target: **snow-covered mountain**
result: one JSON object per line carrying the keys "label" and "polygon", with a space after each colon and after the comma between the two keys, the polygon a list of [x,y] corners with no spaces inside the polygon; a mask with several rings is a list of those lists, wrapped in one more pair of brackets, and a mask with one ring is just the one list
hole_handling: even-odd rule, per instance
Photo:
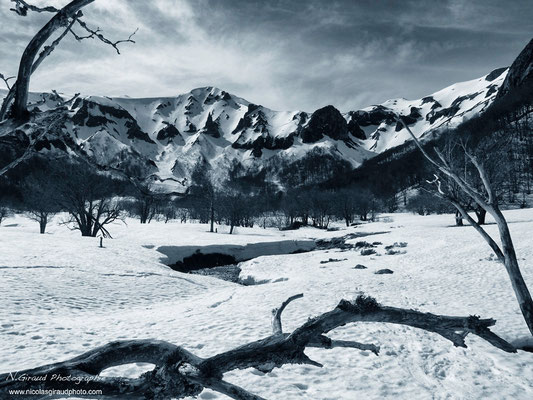
{"label": "snow-covered mountain", "polygon": [[495,97],[507,74],[507,68],[502,68],[478,79],[457,83],[421,99],[409,100],[402,98],[389,100],[382,104],[344,113],[329,105],[313,112],[295,111],[275,111],[213,87],[202,87],[174,97],[149,98],[143,99],[81,96],[63,105],[68,96],[52,94],[31,94],[30,99],[33,109],[48,110],[61,116],[57,137],[48,137],[41,147],[43,151],[66,150],[82,154],[101,166],[114,168],[139,176],[150,176],[154,184],[163,190],[184,191],[190,182],[190,175],[195,165],[200,161],[209,163],[218,181],[223,182],[230,172],[252,176],[262,173],[266,180],[278,183],[279,170],[307,157],[320,157],[357,168],[363,161],[411,139],[408,133],[394,116],[400,114],[416,136],[422,137],[443,127],[457,125],[465,119],[485,110]]}

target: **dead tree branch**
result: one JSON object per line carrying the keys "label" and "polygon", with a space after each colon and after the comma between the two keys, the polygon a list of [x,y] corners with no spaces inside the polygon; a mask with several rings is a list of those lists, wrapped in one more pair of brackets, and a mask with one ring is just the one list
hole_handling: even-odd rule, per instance
{"label": "dead tree branch", "polygon": [[42,130],[34,137],[29,137],[29,143],[25,149],[22,155],[16,158],[11,162],[0,169],[0,177],[4,176],[4,175],[15,168],[22,163],[28,161],[31,157],[35,155],[36,151],[36,144],[40,142],[48,133],[60,130],[63,125],[65,121],[65,115],[56,115],[48,115],[41,121],[42,125],[48,128]]}
{"label": "dead tree branch", "polygon": [[500,262],[504,263],[505,259],[504,255],[498,244],[494,240],[483,228],[480,224],[473,219],[468,213],[466,209],[458,198],[451,193],[447,192],[443,189],[440,177],[435,174],[435,179],[427,182],[436,186],[436,195],[441,198],[451,203],[459,212],[463,218],[467,220],[468,223],[476,229],[476,230],[489,245],[493,251],[494,251]]}
{"label": "dead tree branch", "polygon": [[[133,32],[127,39],[115,41],[108,40],[99,28],[95,30],[90,28],[85,22],[81,20],[82,14],[81,9],[95,0],[73,0],[60,9],[53,7],[39,7],[29,4],[23,0],[12,0],[15,4],[13,11],[22,16],[27,15],[28,10],[39,12],[50,12],[55,14],[37,33],[28,44],[25,49],[20,60],[16,83],[13,87],[13,94],[5,99],[0,115],[0,120],[5,118],[7,107],[13,100],[13,118],[25,121],[28,117],[28,111],[27,107],[29,86],[31,76],[34,70],[68,32],[71,32],[78,41],[87,38],[97,38],[102,42],[111,46],[120,54],[118,45],[125,42],[136,43],[132,38],[137,31]],[[45,50],[39,54],[39,58],[35,61],[40,50],[52,36],[56,30],[62,27],[68,27],[63,33],[51,46],[45,47]],[[89,35],[85,37],[77,35],[73,30],[73,25],[76,21],[81,28],[87,31]]]}
{"label": "dead tree branch", "polygon": [[15,8],[10,9],[18,14],[18,15],[23,16],[27,15],[28,10],[40,13],[44,12],[48,12],[55,13],[59,12],[60,10],[52,6],[40,7],[30,4],[23,0],[10,0],[15,3]]}
{"label": "dead tree branch", "polygon": [[[79,16],[81,16],[81,10],[71,21],[68,25],[66,29],[49,45],[45,46],[33,64],[31,70],[32,75],[41,64],[47,56],[49,56],[61,41],[68,33]],[[8,108],[14,98],[16,90],[16,86],[17,82],[15,82],[4,99],[2,105],[0,109],[0,121],[2,121],[6,116]]]}
{"label": "dead tree branch", "polygon": [[272,322],[273,335],[284,333],[282,331],[281,315],[284,310],[289,303],[295,300],[303,297],[303,294],[299,294],[292,296],[282,303],[282,305],[278,308],[272,310],[272,316],[273,314]]}
{"label": "dead tree branch", "polygon": [[[73,0],[59,10],[47,10],[45,11],[56,12],[54,16],[38,31],[25,48],[20,61],[15,88],[13,114],[13,118],[21,120],[26,120],[28,116],[27,103],[30,80],[35,60],[40,50],[57,30],[62,27],[68,26],[70,20],[78,16],[81,9],[95,0]],[[27,3],[21,3],[21,0],[15,0],[16,5],[20,15],[26,15],[28,7]],[[37,9],[38,12],[45,9]]]}
{"label": "dead tree branch", "polygon": [[5,77],[4,75],[0,73],[0,80],[1,78],[4,82],[8,90],[11,90],[11,86],[9,84],[9,80],[14,79],[16,78],[13,76],[9,77]]}
{"label": "dead tree branch", "polygon": [[[130,340],[113,342],[66,361],[27,370],[0,374],[0,394],[5,395],[11,390],[60,390],[75,389],[102,390],[101,398],[118,397],[132,399],[150,398],[155,400],[196,396],[206,387],[235,399],[246,400],[262,400],[259,396],[223,380],[223,375],[227,372],[238,369],[254,368],[266,373],[285,364],[305,364],[321,367],[320,363],[310,359],[304,352],[307,347],[317,347],[327,349],[335,347],[355,348],[372,351],[378,355],[379,348],[374,345],[367,345],[356,342],[332,340],[323,335],[348,323],[367,322],[379,322],[405,325],[436,333],[460,347],[466,347],[465,339],[468,334],[474,334],[505,352],[517,352],[514,347],[489,329],[496,321],[492,319],[481,319],[477,316],[463,317],[453,317],[379,305],[374,298],[359,296],[354,302],[342,300],[334,309],[308,321],[289,334],[281,334],[281,322],[273,324],[274,334],[265,338],[207,358],[198,357],[183,348],[167,342],[155,340]],[[155,368],[135,379],[99,377],[100,373],[107,368],[135,362],[153,363]],[[276,321],[281,321],[281,314],[288,303],[303,296],[297,295],[291,297],[273,312]],[[53,381],[51,376],[62,376],[71,375],[71,380]],[[47,395],[37,396],[33,395],[31,399],[54,398]],[[18,376],[30,377],[21,381]]]}
{"label": "dead tree branch", "polygon": [[[496,243],[480,225],[474,222],[472,225],[489,245],[504,264],[519,306],[529,331],[533,336],[533,300],[521,272],[508,224],[498,204],[497,197],[482,163],[463,146],[465,154],[475,168],[483,184],[486,194],[481,193],[475,189],[474,185],[461,177],[450,165],[442,153],[438,149],[434,149],[439,161],[430,156],[410,129],[400,116],[396,115],[396,120],[402,124],[426,159],[443,175],[449,178],[474,202],[494,218],[498,227],[501,246]],[[459,202],[451,198],[451,202],[461,214],[465,218],[472,224],[473,220]],[[440,194],[444,193],[439,185]],[[436,180],[440,186],[440,180]]]}
{"label": "dead tree branch", "polygon": [[113,47],[116,50],[117,54],[120,54],[120,49],[119,51],[118,45],[122,43],[136,43],[132,38],[137,32],[138,28],[126,39],[119,40],[114,42],[105,37],[100,29],[101,28],[92,29],[83,21],[78,18],[77,22],[83,29],[90,34],[86,36],[78,36],[71,28],[70,30],[73,35],[76,39],[76,40],[81,41],[85,39],[91,39],[96,38],[102,42]]}

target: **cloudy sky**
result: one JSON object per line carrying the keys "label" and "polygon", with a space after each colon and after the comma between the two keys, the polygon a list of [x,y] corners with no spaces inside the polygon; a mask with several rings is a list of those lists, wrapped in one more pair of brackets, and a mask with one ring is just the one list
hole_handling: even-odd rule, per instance
{"label": "cloudy sky", "polygon": [[[396,97],[419,98],[455,82],[479,77],[498,67],[509,65],[533,35],[533,1],[529,0],[285,0],[98,0],[84,9],[86,22],[102,29],[112,39],[124,38],[137,28],[136,45],[122,44],[120,56],[112,48],[94,40],[79,42],[68,36],[32,77],[31,89],[35,91],[57,90],[61,92],[139,97],[172,96],[202,86],[216,86],[254,102],[278,110],[312,110],[331,103],[343,111],[360,108]],[[11,0],[0,0],[0,73],[15,75],[18,61],[26,44],[51,15],[31,13],[24,18],[10,12]],[[65,5],[65,0],[33,0],[33,4]]]}

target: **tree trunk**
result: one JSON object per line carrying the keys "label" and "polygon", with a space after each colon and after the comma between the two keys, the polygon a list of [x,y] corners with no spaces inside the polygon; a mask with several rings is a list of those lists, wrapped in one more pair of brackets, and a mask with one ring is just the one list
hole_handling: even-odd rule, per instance
{"label": "tree trunk", "polygon": [[[299,294],[289,298],[278,308],[272,310],[272,335],[206,358],[201,358],[179,346],[167,342],[150,339],[114,341],[66,361],[25,370],[0,374],[0,397],[12,398],[12,391],[35,391],[31,398],[37,399],[63,398],[64,394],[51,397],[49,393],[39,393],[52,389],[60,390],[101,391],[98,399],[117,398],[134,400],[197,397],[205,387],[237,400],[263,400],[265,399],[223,380],[224,374],[232,371],[255,368],[264,374],[287,364],[301,364],[319,367],[323,365],[309,358],[304,352],[308,347],[325,349],[340,348],[357,349],[379,355],[380,347],[371,343],[332,339],[325,334],[348,324],[363,322],[381,322],[413,327],[437,334],[450,341],[454,346],[467,348],[465,339],[469,333],[475,335],[505,352],[516,353],[517,349],[489,329],[497,322],[492,319],[481,319],[475,316],[453,317],[379,305],[372,297],[359,296],[352,302],[343,300],[332,310],[309,320],[290,333],[283,332],[281,314],[290,302],[303,296]],[[101,372],[110,367],[141,362],[155,364],[155,369],[136,378],[102,376]],[[69,379],[57,380],[57,376],[68,376]],[[85,393],[79,397],[96,398]],[[30,398],[29,394],[21,397]]]}
{"label": "tree trunk", "polygon": [[3,101],[0,110],[0,121],[4,120],[6,116],[8,109],[9,106],[15,95],[16,81],[9,91]]}
{"label": "tree trunk", "polygon": [[73,0],[59,11],[55,16],[51,18],[48,22],[32,39],[25,49],[20,61],[15,92],[13,107],[13,116],[15,119],[24,120],[28,118],[27,102],[33,63],[41,48],[58,28],[67,24],[69,18],[73,17],[80,9],[94,1],[95,0]]}
{"label": "tree trunk", "polygon": [[[447,165],[442,154],[435,149],[439,157],[444,163],[439,163],[432,159],[424,149],[416,137],[402,119],[398,118],[409,133],[417,146],[427,160],[432,164],[441,172],[447,175],[457,183],[463,192],[476,202],[478,206],[490,214],[495,220],[498,226],[500,239],[502,246],[498,255],[498,246],[494,241],[483,229],[478,223],[476,227],[475,221],[467,216],[466,210],[463,210],[465,217],[478,231],[493,249],[496,249],[499,259],[503,261],[508,274],[518,303],[527,326],[533,336],[533,301],[521,273],[518,263],[514,247],[506,220],[497,203],[497,198],[489,180],[486,172],[483,167],[474,156],[469,155],[465,150],[465,155],[468,155],[471,161],[477,170],[485,188],[489,201],[485,201],[473,187],[463,180],[460,179]],[[438,185],[439,193],[444,194],[441,189],[439,180]],[[454,204],[458,210],[462,207]]]}
{"label": "tree trunk", "polygon": [[234,225],[235,226],[233,222],[231,222],[230,226],[230,230],[229,234],[232,234],[234,229]]}
{"label": "tree trunk", "polygon": [[507,223],[501,211],[497,208],[495,208],[493,216],[497,223],[499,229],[500,237],[502,244],[502,249],[505,257],[504,264],[510,279],[517,300],[525,321],[532,335],[533,335],[533,300],[521,273],[518,263],[515,250]]}
{"label": "tree trunk", "polygon": [[47,216],[45,215],[41,215],[39,223],[40,227],[40,234],[44,234],[45,232],[46,227],[47,223]]}
{"label": "tree trunk", "polygon": [[456,210],[455,216],[455,220],[456,226],[463,226],[463,218],[461,214],[457,211]]}
{"label": "tree trunk", "polygon": [[214,221],[215,217],[214,212],[214,206],[213,202],[211,202],[210,209],[210,232],[213,233],[214,231]]}
{"label": "tree trunk", "polygon": [[481,209],[476,210],[475,213],[478,220],[478,224],[480,225],[484,225],[486,220],[486,210],[479,208]]}

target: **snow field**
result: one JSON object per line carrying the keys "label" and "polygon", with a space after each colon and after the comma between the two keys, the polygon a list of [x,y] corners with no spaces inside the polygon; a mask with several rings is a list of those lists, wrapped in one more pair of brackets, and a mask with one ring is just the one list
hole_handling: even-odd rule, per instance
{"label": "snow field", "polygon": [[[503,266],[490,259],[490,249],[471,227],[454,227],[452,215],[422,217],[408,214],[392,214],[378,222],[327,232],[309,228],[286,232],[271,230],[239,228],[236,235],[207,233],[207,225],[156,222],[144,226],[133,220],[109,228],[115,239],[104,240],[104,249],[99,249],[97,238],[83,238],[63,227],[52,224],[47,235],[38,235],[38,225],[19,216],[7,219],[0,227],[0,291],[3,305],[0,311],[0,373],[67,359],[92,348],[117,339],[155,338],[179,344],[203,358],[270,334],[270,311],[291,295],[304,292],[304,298],[291,303],[283,314],[284,331],[290,331],[311,317],[330,310],[343,298],[351,299],[362,293],[373,296],[382,304],[450,315],[478,315],[497,319],[494,331],[509,341],[525,343],[530,335],[523,321]],[[472,336],[467,337],[467,349],[458,348],[435,334],[402,326],[360,323],[343,327],[331,333],[331,337],[381,345],[380,356],[352,349],[309,349],[307,355],[325,365],[322,369],[308,366],[285,366],[266,375],[250,369],[226,374],[227,380],[268,399],[370,399],[393,398],[440,399],[529,399],[533,397],[533,354],[520,351],[516,354],[507,354]],[[156,250],[161,246],[230,244],[235,245],[331,237],[360,232],[386,232],[359,238],[352,241],[383,242],[376,247],[377,255],[362,256],[359,251],[323,250],[297,254],[263,256],[241,263],[241,276],[271,283],[252,286],[242,286],[206,276],[183,274],[171,270],[160,262],[166,257]],[[526,282],[533,288],[533,253],[530,234],[533,228],[533,210],[506,211]],[[150,367],[133,364],[109,370],[104,373],[136,375]],[[386,255],[384,246],[407,241],[406,254]],[[205,390],[198,398],[221,400],[224,396]],[[375,275],[376,270],[390,267],[393,275]],[[496,226],[488,224],[487,231],[496,234]],[[368,269],[352,269],[357,264],[364,264]],[[324,263],[331,258],[341,260]]]}

